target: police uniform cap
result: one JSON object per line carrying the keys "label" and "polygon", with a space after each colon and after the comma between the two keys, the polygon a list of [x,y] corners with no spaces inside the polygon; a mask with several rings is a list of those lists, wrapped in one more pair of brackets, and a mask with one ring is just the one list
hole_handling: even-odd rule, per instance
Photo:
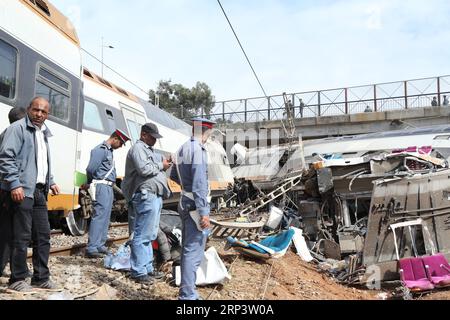
{"label": "police uniform cap", "polygon": [[195,117],[197,118],[192,118],[191,121],[192,121],[194,126],[198,126],[205,127],[211,129],[213,128],[216,123],[216,122],[209,120],[210,119]]}
{"label": "police uniform cap", "polygon": [[118,129],[114,132],[116,135],[122,142],[124,145],[127,141],[131,140],[130,139],[127,134],[122,131],[123,130]]}

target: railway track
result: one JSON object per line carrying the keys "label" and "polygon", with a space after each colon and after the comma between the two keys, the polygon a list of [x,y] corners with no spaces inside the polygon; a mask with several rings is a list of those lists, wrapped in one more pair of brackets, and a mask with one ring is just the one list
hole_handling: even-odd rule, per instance
{"label": "railway track", "polygon": [[[69,246],[57,247],[51,248],[50,252],[50,256],[70,256],[84,253],[87,243],[80,244],[76,244]],[[119,237],[111,238],[107,240],[107,246],[111,246],[111,245],[115,244],[119,245],[127,242],[129,238],[128,234],[127,236],[123,236]],[[111,225],[109,229],[112,229],[128,227],[128,223],[126,223]],[[62,230],[53,230],[51,233],[51,237],[53,237],[64,234]],[[32,250],[28,250],[27,259],[32,259]]]}

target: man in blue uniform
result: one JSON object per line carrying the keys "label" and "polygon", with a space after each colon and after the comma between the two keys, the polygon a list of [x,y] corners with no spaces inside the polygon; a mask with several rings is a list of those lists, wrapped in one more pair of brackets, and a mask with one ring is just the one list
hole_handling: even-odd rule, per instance
{"label": "man in blue uniform", "polygon": [[171,179],[181,185],[182,189],[182,195],[180,201],[178,210],[182,219],[182,244],[181,267],[181,283],[179,297],[180,300],[197,300],[201,299],[196,290],[196,274],[203,258],[208,231],[210,226],[209,215],[210,211],[209,198],[209,191],[207,157],[207,153],[204,145],[208,139],[215,123],[209,120],[196,117],[193,121],[193,137],[183,145],[177,153],[175,161],[175,167],[171,173]]}
{"label": "man in blue uniform", "polygon": [[112,207],[114,197],[113,186],[116,180],[116,171],[114,163],[113,151],[119,149],[130,139],[122,130],[116,130],[109,139],[93,149],[91,153],[90,161],[86,170],[90,193],[93,198],[94,214],[90,223],[88,244],[86,250],[86,257],[91,258],[98,258],[108,253],[106,244]]}
{"label": "man in blue uniform", "polygon": [[128,152],[126,163],[125,177],[122,185],[122,189],[125,197],[129,204],[130,226],[132,236],[130,241],[131,253],[131,278],[138,283],[152,284],[155,279],[160,279],[164,277],[164,273],[154,270],[153,265],[153,258],[152,241],[156,239],[158,234],[160,217],[163,200],[171,196],[171,192],[168,186],[165,172],[171,167],[171,159],[166,159],[160,154],[153,149],[157,139],[162,138],[156,125],[151,123],[146,123],[141,130],[141,137]]}

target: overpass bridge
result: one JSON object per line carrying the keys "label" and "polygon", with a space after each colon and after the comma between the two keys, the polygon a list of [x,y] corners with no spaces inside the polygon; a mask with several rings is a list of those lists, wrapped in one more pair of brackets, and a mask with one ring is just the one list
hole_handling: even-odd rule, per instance
{"label": "overpass bridge", "polygon": [[[450,108],[444,96],[450,96],[450,76],[434,77],[335,89],[295,93],[288,95],[294,111],[297,133],[302,135],[303,139],[310,139],[334,136],[360,134],[444,124],[450,123]],[[285,109],[283,95],[252,98],[216,102],[209,117],[218,122],[221,131],[232,130],[255,130],[258,134],[261,130],[278,131],[283,139],[284,132],[281,121],[285,116]]]}

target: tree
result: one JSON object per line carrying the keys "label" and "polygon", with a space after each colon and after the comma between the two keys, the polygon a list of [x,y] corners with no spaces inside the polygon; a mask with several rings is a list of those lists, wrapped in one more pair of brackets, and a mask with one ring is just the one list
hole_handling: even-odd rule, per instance
{"label": "tree", "polygon": [[183,120],[187,120],[197,115],[202,115],[208,117],[215,102],[214,97],[208,85],[202,82],[197,82],[195,87],[191,89],[187,88],[180,84],[172,84],[172,80],[161,80],[156,91],[152,90],[149,91],[150,102],[156,105],[156,96],[159,96],[159,106],[164,110]]}

